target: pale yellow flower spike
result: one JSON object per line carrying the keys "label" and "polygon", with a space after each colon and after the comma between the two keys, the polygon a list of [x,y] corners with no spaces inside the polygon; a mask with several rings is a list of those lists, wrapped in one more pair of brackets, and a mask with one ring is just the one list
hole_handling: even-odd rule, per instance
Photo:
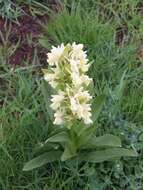
{"label": "pale yellow flower spike", "polygon": [[47,60],[49,64],[49,68],[44,74],[44,79],[56,90],[57,94],[52,95],[51,102],[52,100],[51,108],[55,111],[54,116],[55,119],[53,123],[56,125],[61,125],[77,120],[81,120],[87,125],[92,124],[91,115],[92,117],[91,110],[91,106],[90,102],[92,98],[87,89],[92,80],[86,73],[88,70],[90,65],[88,63],[87,55],[85,51],[83,51],[83,44],[76,44],[75,42],[72,44],[68,44],[64,47],[64,43],[57,47],[52,47],[51,52],[47,54],[48,58]]}

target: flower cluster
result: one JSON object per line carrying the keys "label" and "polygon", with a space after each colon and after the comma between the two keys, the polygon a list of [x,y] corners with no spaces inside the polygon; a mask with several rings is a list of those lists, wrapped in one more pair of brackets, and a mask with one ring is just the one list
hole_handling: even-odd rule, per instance
{"label": "flower cluster", "polygon": [[72,44],[68,44],[64,47],[64,43],[57,47],[52,47],[51,52],[47,54],[48,58],[49,68],[44,73],[44,79],[49,82],[50,85],[56,90],[57,94],[52,96],[51,102],[52,100],[51,108],[55,111],[54,116],[55,117],[54,124],[58,125],[65,124],[66,122],[70,123],[76,120],[82,120],[86,124],[92,124],[91,115],[91,106],[90,102],[92,98],[87,89],[92,80],[86,73],[88,71],[89,67],[87,56],[86,52],[83,49],[83,45],[74,43]]}

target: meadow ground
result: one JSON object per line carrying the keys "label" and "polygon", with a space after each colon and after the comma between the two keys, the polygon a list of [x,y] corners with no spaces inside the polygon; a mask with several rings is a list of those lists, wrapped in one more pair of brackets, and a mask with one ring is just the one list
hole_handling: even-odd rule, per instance
{"label": "meadow ground", "polygon": [[[50,1],[27,1],[26,6],[24,1],[12,1],[14,4],[9,1],[2,1],[0,11],[1,16],[0,19],[0,33],[0,103],[1,107],[0,112],[0,189],[3,190],[122,190],[143,190],[143,185],[143,98],[143,6],[141,0],[117,0],[113,1],[105,0],[80,0],[61,2],[63,5],[52,5],[51,7]],[[46,87],[43,81],[43,75],[41,69],[47,66],[45,55],[51,46],[74,41],[78,43],[83,43],[90,59],[93,63],[90,69],[89,75],[94,79],[96,95],[102,94],[106,94],[106,102],[98,120],[99,126],[97,129],[97,135],[101,135],[107,133],[115,134],[121,138],[124,147],[135,149],[138,153],[138,158],[123,158],[120,160],[98,164],[86,164],[82,166],[74,166],[69,163],[56,163],[47,165],[39,169],[27,172],[22,171],[24,163],[31,159],[36,155],[38,147],[48,136],[53,126],[48,117],[48,107]],[[24,21],[24,23],[33,22],[32,27],[26,25],[28,28],[21,30],[18,28],[19,20],[24,10],[29,15],[32,20]],[[10,38],[13,31],[13,26],[19,31],[17,40]],[[30,13],[25,10],[25,5],[30,11]],[[8,9],[4,8],[9,5],[12,6]],[[54,12],[51,11],[52,6],[54,7]],[[22,36],[26,30],[27,35]],[[34,31],[31,29],[35,27]]]}

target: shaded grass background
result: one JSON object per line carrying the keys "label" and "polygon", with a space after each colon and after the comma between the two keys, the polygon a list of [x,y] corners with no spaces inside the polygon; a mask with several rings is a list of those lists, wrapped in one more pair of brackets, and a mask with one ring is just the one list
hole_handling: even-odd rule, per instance
{"label": "shaded grass background", "polygon": [[[142,65],[143,59],[138,53],[142,45],[142,32],[143,28],[142,21],[142,16],[138,8],[141,1],[125,0],[115,1],[115,3],[108,1],[97,0],[97,1],[92,0],[88,1],[67,1],[65,10],[56,16],[52,15],[51,22],[44,28],[45,36],[39,42],[49,49],[53,45],[57,45],[61,43],[75,42],[85,44],[85,48],[88,52],[89,58],[93,63],[90,69],[89,75],[94,79],[95,85],[95,91],[96,95],[104,93],[107,96],[105,105],[98,122],[97,134],[111,133],[120,136],[123,142],[123,147],[131,147],[139,151],[139,158],[125,158],[120,161],[110,162],[106,162],[102,164],[87,164],[78,167],[76,163],[57,163],[29,172],[22,172],[24,162],[32,158],[36,153],[36,147],[47,138],[52,125],[49,119],[43,94],[43,81],[40,62],[37,66],[37,57],[33,59],[33,63],[24,67],[13,70],[7,63],[7,46],[1,46],[0,51],[0,83],[1,87],[0,94],[0,101],[2,106],[0,110],[0,189],[5,190],[48,190],[74,190],[118,190],[122,189],[131,190],[143,190],[143,159],[142,155],[143,143],[139,138],[142,131],[143,119],[143,69]],[[119,36],[117,36],[117,30],[122,30],[122,28],[127,28],[120,43],[117,43]]]}

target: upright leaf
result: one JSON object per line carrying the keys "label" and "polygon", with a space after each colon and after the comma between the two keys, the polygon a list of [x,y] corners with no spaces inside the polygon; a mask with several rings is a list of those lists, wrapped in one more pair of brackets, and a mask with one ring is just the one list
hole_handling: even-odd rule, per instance
{"label": "upright leaf", "polygon": [[125,78],[126,76],[127,70],[125,70],[124,73],[123,73],[119,83],[116,87],[114,91],[115,96],[114,94],[114,96],[117,98],[119,99],[117,100],[121,99],[123,94],[126,82]]}
{"label": "upright leaf", "polygon": [[102,96],[97,96],[92,104],[92,108],[93,112],[92,117],[93,122],[95,122],[97,119],[101,111],[105,101],[105,95],[100,95]]}
{"label": "upright leaf", "polygon": [[65,149],[61,157],[61,161],[65,161],[73,157],[74,156],[75,156],[74,152],[73,154],[69,146],[67,145],[66,144]]}
{"label": "upright leaf", "polygon": [[75,145],[75,140],[74,142],[70,140],[65,144],[65,146],[64,151],[61,157],[61,161],[65,161],[75,156],[76,156],[77,148]]}
{"label": "upright leaf", "polygon": [[51,108],[50,107],[51,102],[50,102],[52,91],[52,90],[49,84],[44,81],[42,81],[41,88],[44,98],[44,99],[46,106],[47,112],[50,120],[53,121],[53,112]]}
{"label": "upright leaf", "polygon": [[80,148],[87,144],[88,140],[89,142],[92,136],[93,136],[94,128],[92,127],[88,127],[90,128],[87,128],[81,132],[79,136],[78,137],[78,143],[77,144],[78,148]]}

